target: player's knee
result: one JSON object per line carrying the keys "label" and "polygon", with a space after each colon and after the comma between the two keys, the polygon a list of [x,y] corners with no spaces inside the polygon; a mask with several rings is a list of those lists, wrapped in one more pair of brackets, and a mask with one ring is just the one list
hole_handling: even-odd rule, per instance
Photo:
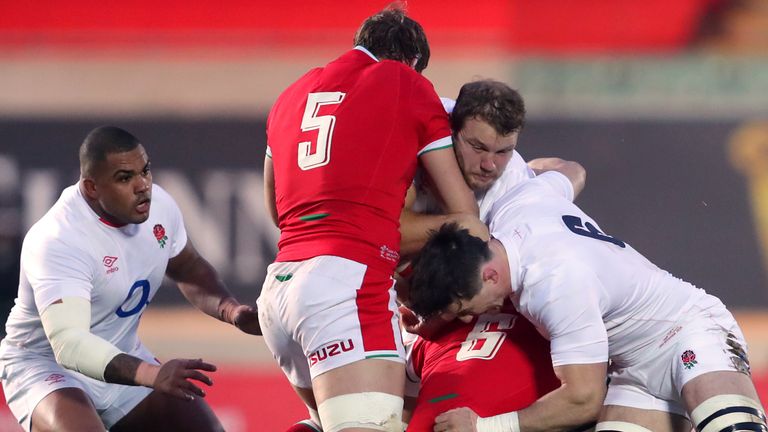
{"label": "player's knee", "polygon": [[691,417],[697,431],[708,432],[726,430],[766,430],[766,417],[762,407],[759,402],[747,396],[734,394],[727,394],[711,397],[692,410]]}
{"label": "player's knee", "polygon": [[403,398],[382,392],[364,392],[337,396],[326,400],[318,406],[319,414],[324,432],[336,432],[352,428],[363,428],[377,431],[394,432],[403,432],[402,418]]}
{"label": "player's knee", "polygon": [[597,432],[603,431],[605,432],[609,431],[624,432],[653,432],[646,428],[639,425],[627,422],[619,421],[606,421],[604,422],[599,422],[596,426],[594,430]]}

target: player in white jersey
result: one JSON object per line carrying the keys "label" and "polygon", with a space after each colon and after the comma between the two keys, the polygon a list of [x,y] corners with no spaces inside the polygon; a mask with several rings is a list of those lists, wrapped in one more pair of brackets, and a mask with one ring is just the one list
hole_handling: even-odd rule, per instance
{"label": "player in white jersey", "polygon": [[226,289],[209,263],[198,254],[188,238],[180,211],[168,193],[152,183],[149,159],[143,147],[132,134],[113,126],[94,129],[80,147],[81,181],[64,190],[58,201],[29,231],[23,242],[18,296],[6,324],[7,336],[0,345],[0,375],[8,405],[26,431],[167,430],[204,431],[224,430],[208,405],[202,399],[206,393],[190,380],[212,385],[205,371],[215,371],[215,366],[201,360],[173,359],[161,364],[137,338],[139,318],[167,275],[176,281],[186,298],[201,311],[256,335],[259,331],[256,308],[239,304]]}
{"label": "player in white jersey", "polygon": [[[492,80],[478,80],[462,86],[456,101],[448,98],[442,98],[443,105],[450,117],[455,154],[464,178],[474,193],[480,209],[480,218],[484,223],[491,203],[500,194],[521,181],[534,176],[533,172],[515,150],[520,132],[524,125],[525,112],[524,103],[520,94],[503,83]],[[401,215],[401,255],[407,257],[418,252],[425,243],[429,233],[447,221],[456,221],[465,226],[472,222],[462,215],[442,215],[441,205],[433,196],[425,173],[420,171],[408,192],[404,209]]]}
{"label": "player in white jersey", "polygon": [[[745,341],[737,323],[720,300],[658,268],[620,239],[604,234],[598,224],[567,199],[574,173],[545,173],[512,189],[495,203],[490,215],[491,241],[486,243],[451,225],[446,225],[430,239],[417,260],[411,282],[411,307],[424,317],[436,314],[463,319],[499,308],[506,297],[550,340],[554,369],[564,384],[525,409],[483,419],[465,407],[440,415],[437,430],[518,431],[552,431],[575,426],[600,413],[596,431],[690,431],[691,423],[698,431],[768,431],[764,412],[750,377]],[[607,394],[603,380],[607,371],[611,379]]]}

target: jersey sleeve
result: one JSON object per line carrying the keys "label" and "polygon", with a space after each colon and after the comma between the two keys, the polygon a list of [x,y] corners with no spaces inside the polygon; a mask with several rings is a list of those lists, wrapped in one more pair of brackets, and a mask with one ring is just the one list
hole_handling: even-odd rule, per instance
{"label": "jersey sleeve", "polygon": [[420,131],[419,138],[418,155],[420,156],[426,152],[452,146],[450,125],[448,115],[441,101],[430,82],[422,76],[417,74],[415,77],[414,88],[411,103],[417,126]]}
{"label": "jersey sleeve", "polygon": [[536,180],[556,194],[567,199],[572,202],[575,198],[573,185],[569,179],[562,173],[555,171],[547,171],[536,177]]}
{"label": "jersey sleeve", "polygon": [[93,286],[94,271],[91,259],[85,252],[67,244],[59,238],[37,235],[27,236],[24,244],[21,256],[21,262],[23,273],[32,288],[37,309],[41,313],[54,302],[65,297],[78,297],[90,300]]}
{"label": "jersey sleeve", "polygon": [[535,267],[528,270],[523,282],[524,287],[521,296],[521,309],[525,310],[534,324],[550,339],[552,361],[554,366],[608,362],[608,340],[599,301],[599,292],[602,288],[601,283],[593,273],[576,262],[566,261],[553,262],[544,260]]}

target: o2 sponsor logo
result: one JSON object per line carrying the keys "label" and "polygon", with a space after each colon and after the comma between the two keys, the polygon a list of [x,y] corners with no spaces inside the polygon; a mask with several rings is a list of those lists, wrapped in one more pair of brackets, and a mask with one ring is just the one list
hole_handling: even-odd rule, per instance
{"label": "o2 sponsor logo", "polygon": [[[140,313],[149,302],[150,286],[149,282],[146,280],[139,280],[132,285],[126,298],[121,305],[117,308],[116,313],[118,317],[125,318]],[[134,298],[139,296],[138,301]]]}
{"label": "o2 sponsor logo", "polygon": [[353,351],[354,347],[352,339],[348,339],[345,341],[341,341],[333,342],[313,352],[309,357],[309,367],[313,366],[331,357],[339,355],[345,352]]}

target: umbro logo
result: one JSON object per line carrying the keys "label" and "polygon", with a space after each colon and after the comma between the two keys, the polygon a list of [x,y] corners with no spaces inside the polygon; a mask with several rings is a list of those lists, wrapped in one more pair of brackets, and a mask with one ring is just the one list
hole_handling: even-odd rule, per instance
{"label": "umbro logo", "polygon": [[66,376],[61,374],[57,374],[55,373],[50,375],[44,380],[44,381],[51,385],[62,382],[66,381]]}
{"label": "umbro logo", "polygon": [[118,257],[108,256],[104,256],[103,261],[103,265],[108,268],[107,273],[108,274],[114,272],[120,269],[116,266],[112,267],[118,259]]}

